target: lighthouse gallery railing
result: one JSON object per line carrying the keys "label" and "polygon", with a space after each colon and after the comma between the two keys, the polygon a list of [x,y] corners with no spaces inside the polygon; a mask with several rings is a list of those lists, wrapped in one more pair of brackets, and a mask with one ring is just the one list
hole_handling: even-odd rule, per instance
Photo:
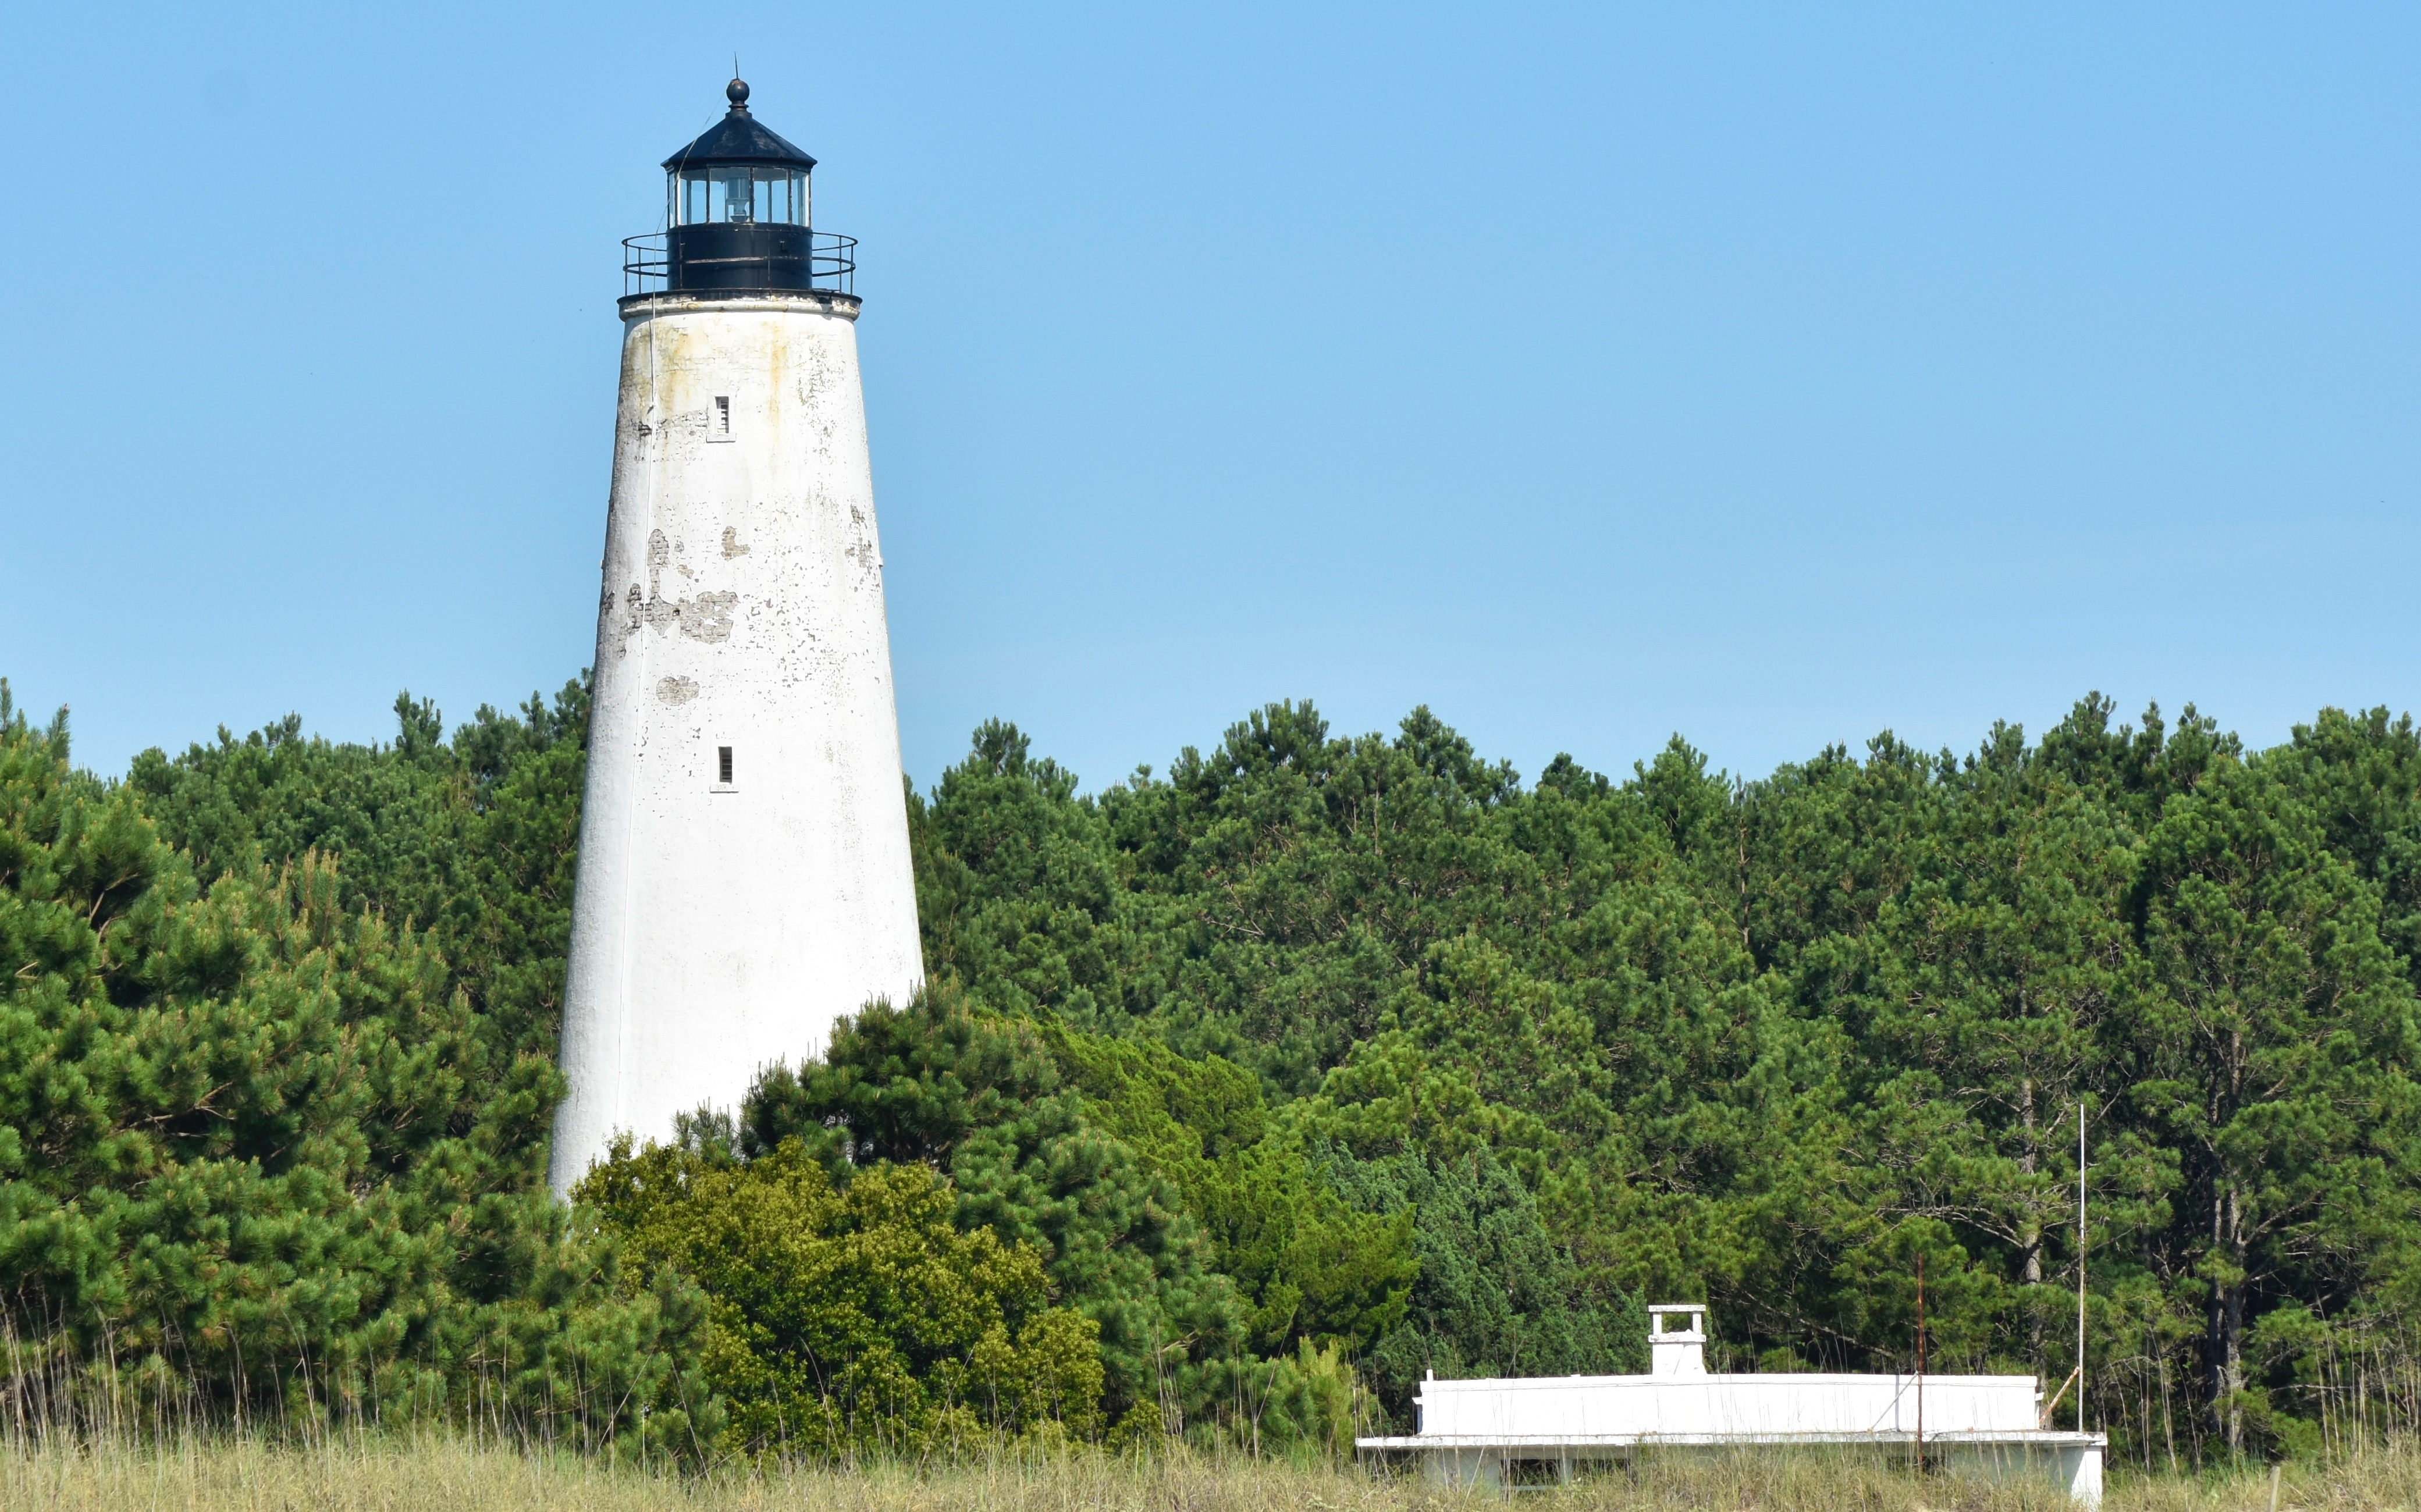
{"label": "lighthouse gallery railing", "polygon": [[[853,295],[856,238],[833,233],[809,232],[807,256],[809,287]],[[665,231],[625,239],[624,282],[626,295],[665,291],[669,281],[669,259]]]}

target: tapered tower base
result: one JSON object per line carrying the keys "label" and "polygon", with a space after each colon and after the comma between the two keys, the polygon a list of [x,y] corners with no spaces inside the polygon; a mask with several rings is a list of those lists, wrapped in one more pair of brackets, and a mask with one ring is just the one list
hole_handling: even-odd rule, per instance
{"label": "tapered tower base", "polygon": [[563,1041],[569,1093],[556,1119],[549,1183],[567,1192],[620,1130],[662,1142],[682,1112],[737,1105],[764,1067],[820,1054],[833,1021],[877,998],[904,1002],[922,974],[874,506],[854,334],[857,300],[830,291],[638,295],[621,302],[626,324]]}

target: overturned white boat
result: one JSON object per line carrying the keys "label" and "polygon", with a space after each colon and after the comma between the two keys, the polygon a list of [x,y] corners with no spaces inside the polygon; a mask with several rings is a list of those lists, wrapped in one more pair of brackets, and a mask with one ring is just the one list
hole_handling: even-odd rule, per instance
{"label": "overturned white boat", "polygon": [[1791,1374],[1709,1374],[1704,1364],[1705,1307],[1692,1303],[1651,1306],[1649,1375],[1425,1380],[1418,1395],[1416,1434],[1358,1439],[1357,1447],[1366,1457],[1415,1458],[1432,1480],[1479,1489],[1499,1489],[1532,1480],[1570,1481],[1577,1466],[1629,1459],[1643,1449],[1858,1444],[1898,1447],[1943,1470],[1995,1480],[2055,1478],[2081,1505],[2094,1508],[2101,1500],[2106,1434],[2048,1429],[2040,1384],[2035,1376]]}

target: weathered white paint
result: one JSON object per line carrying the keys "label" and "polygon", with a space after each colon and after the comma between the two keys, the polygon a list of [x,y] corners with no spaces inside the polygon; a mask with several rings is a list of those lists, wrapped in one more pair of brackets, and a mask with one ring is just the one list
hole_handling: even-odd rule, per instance
{"label": "weathered white paint", "polygon": [[[1418,1396],[1421,1433],[1457,1435],[1603,1435],[1751,1437],[1820,1434],[1841,1436],[1913,1436],[1917,1426],[1918,1381],[1915,1376],[1830,1374],[1701,1374],[1695,1375],[1541,1378],[1425,1381]],[[1924,1426],[1929,1439],[1935,1434],[2038,1428],[2037,1379],[2031,1376],[1929,1376],[1923,1381]]]}
{"label": "weathered white paint", "polygon": [[1695,1451],[1727,1446],[1850,1444],[1913,1446],[1921,1436],[1929,1459],[1959,1473],[1993,1479],[2054,1478],[2086,1507],[2100,1503],[2104,1436],[2042,1429],[2040,1386],[2034,1376],[1935,1376],[1823,1374],[1707,1374],[1704,1365],[1704,1307],[1663,1303],[1650,1308],[1650,1375],[1425,1380],[1415,1399],[1419,1416],[1416,1434],[1357,1440],[1366,1454],[1416,1453],[1433,1478],[1462,1485],[1497,1486],[1516,1462],[1554,1465],[1565,1476],[1578,1461],[1625,1457],[1647,1447]]}
{"label": "weathered white paint", "polygon": [[[1695,1304],[1657,1304],[1649,1307],[1650,1375],[1656,1377],[1704,1376],[1705,1308]],[[1679,1327],[1671,1326],[1677,1317],[1682,1320]]]}
{"label": "weathered white paint", "polygon": [[2050,1479],[2062,1487],[2080,1507],[2098,1508],[2102,1499],[2106,1435],[2048,1430],[2026,1436],[1955,1436],[1937,1442],[1928,1435],[1929,1457],[1948,1472],[1996,1485]]}
{"label": "weathered white paint", "polygon": [[[570,1089],[556,1117],[549,1183],[565,1193],[620,1131],[663,1141],[681,1112],[736,1106],[765,1066],[820,1054],[833,1021],[877,998],[904,1002],[922,975],[873,496],[854,333],[857,301],[843,294],[783,293],[628,298],[561,1061]],[[732,781],[720,782],[718,747],[732,748]]]}

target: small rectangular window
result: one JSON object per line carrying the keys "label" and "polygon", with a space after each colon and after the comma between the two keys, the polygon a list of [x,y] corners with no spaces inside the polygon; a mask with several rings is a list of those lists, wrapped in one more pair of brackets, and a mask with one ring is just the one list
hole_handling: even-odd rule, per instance
{"label": "small rectangular window", "polygon": [[734,774],[733,747],[727,746],[718,746],[718,780],[721,785],[728,787],[734,784]]}
{"label": "small rectangular window", "polygon": [[709,420],[708,440],[711,442],[731,442],[731,401],[729,396],[717,396],[713,399]]}

